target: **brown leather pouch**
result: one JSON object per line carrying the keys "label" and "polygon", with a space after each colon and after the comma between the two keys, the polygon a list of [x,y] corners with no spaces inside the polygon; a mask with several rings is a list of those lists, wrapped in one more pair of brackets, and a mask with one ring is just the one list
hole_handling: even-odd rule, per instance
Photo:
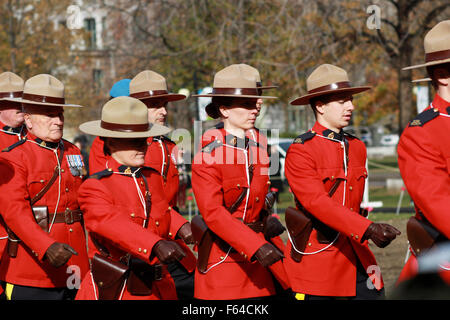
{"label": "brown leather pouch", "polygon": [[120,262],[114,261],[108,258],[96,253],[92,259],[92,265],[91,269],[94,281],[98,288],[98,296],[99,300],[117,300],[119,297],[129,270],[128,266]]}
{"label": "brown leather pouch", "polygon": [[213,241],[214,234],[210,231],[208,227],[204,221],[201,215],[197,215],[192,218],[191,223],[191,227],[194,239],[198,249],[197,268],[201,273],[205,273],[207,269],[208,261]]}
{"label": "brown leather pouch", "polygon": [[[303,252],[305,249],[311,233],[312,229],[312,221],[306,216],[304,212],[292,207],[288,207],[285,212],[285,219],[287,228],[294,245],[296,249]],[[299,253],[293,248],[291,250],[291,257],[295,262],[300,262],[303,256],[303,255]]]}
{"label": "brown leather pouch", "polygon": [[413,215],[408,221],[406,226],[407,230],[407,237],[410,245],[416,255],[420,254],[425,250],[430,249],[442,236],[439,231],[434,228],[431,224],[426,221],[419,220]]}
{"label": "brown leather pouch", "polygon": [[49,222],[48,207],[46,206],[33,206],[32,209],[35,219],[38,225],[46,232],[48,232]]}
{"label": "brown leather pouch", "polygon": [[140,296],[144,296],[151,295],[152,291],[151,289],[153,280],[158,280],[155,277],[155,267],[151,266],[144,261],[140,259],[136,258],[131,258],[129,266],[130,266],[130,274],[128,278],[127,287],[128,292],[133,295]]}

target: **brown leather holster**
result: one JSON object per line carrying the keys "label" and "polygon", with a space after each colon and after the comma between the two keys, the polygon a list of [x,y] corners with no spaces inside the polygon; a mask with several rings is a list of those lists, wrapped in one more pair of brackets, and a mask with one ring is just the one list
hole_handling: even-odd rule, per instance
{"label": "brown leather holster", "polygon": [[[304,252],[312,230],[312,222],[310,218],[302,211],[298,209],[292,207],[288,207],[285,212],[285,218],[286,226],[293,243],[297,250]],[[300,262],[303,256],[303,255],[299,253],[293,248],[291,250],[291,257],[295,262]]]}
{"label": "brown leather holster", "polygon": [[414,216],[410,217],[407,223],[407,237],[410,245],[415,255],[418,255],[429,249],[436,243],[449,240],[445,236],[440,233],[424,216],[420,211],[419,214],[421,219],[419,219]]}
{"label": "brown leather holster", "polygon": [[124,285],[124,283],[129,273],[129,267],[125,264],[96,253],[91,260],[91,270],[94,281],[96,283],[98,290],[98,300],[117,300],[119,297]]}

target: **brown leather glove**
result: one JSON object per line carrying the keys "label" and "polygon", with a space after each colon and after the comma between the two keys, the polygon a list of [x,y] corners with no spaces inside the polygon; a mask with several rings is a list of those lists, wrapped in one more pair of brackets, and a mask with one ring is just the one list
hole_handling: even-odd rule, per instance
{"label": "brown leather glove", "polygon": [[186,244],[194,244],[194,239],[190,223],[186,223],[178,230],[177,235],[177,237],[181,238]]}
{"label": "brown leather glove", "polygon": [[73,254],[78,255],[78,254],[72,247],[67,244],[64,243],[54,242],[47,250],[45,254],[45,258],[47,258],[50,264],[55,267],[57,268],[65,264],[70,259]]}
{"label": "brown leather glove", "polygon": [[176,242],[167,240],[160,240],[153,247],[152,251],[161,262],[167,264],[183,259],[186,255],[184,252]]}
{"label": "brown leather glove", "polygon": [[276,247],[269,243],[266,243],[258,249],[254,255],[254,256],[263,267],[267,267],[271,265],[281,259],[285,257],[284,256],[281,251],[276,248]]}
{"label": "brown leather glove", "polygon": [[363,236],[361,242],[367,239],[371,239],[379,248],[383,248],[390,244],[390,242],[396,238],[396,237],[402,233],[399,230],[392,226],[388,224],[380,223],[372,223],[367,229]]}
{"label": "brown leather glove", "polygon": [[267,217],[265,221],[263,233],[267,241],[268,239],[281,235],[286,229],[279,220],[275,217],[271,215]]}

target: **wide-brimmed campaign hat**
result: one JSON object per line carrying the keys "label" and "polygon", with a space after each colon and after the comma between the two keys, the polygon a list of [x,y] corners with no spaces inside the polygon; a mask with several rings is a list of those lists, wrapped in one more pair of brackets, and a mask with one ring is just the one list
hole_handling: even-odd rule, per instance
{"label": "wide-brimmed campaign hat", "polygon": [[233,64],[219,71],[215,74],[212,92],[207,94],[203,94],[191,95],[194,97],[225,97],[248,98],[254,98],[273,99],[278,98],[273,96],[261,96],[261,89],[268,89],[273,87],[269,86],[262,87],[259,72],[254,68],[245,64]]}
{"label": "wide-brimmed campaign hat", "polygon": [[293,100],[289,104],[296,105],[304,105],[309,104],[310,99],[315,97],[327,95],[333,93],[347,92],[352,94],[356,94],[370,89],[370,86],[363,86],[353,87],[350,82],[347,72],[342,68],[329,64],[322,64],[314,70],[306,80],[307,88],[307,94]]}
{"label": "wide-brimmed campaign hat", "polygon": [[47,74],[39,74],[32,77],[25,81],[23,91],[22,98],[13,101],[20,102],[24,104],[40,105],[60,107],[82,107],[81,105],[75,104],[69,104],[65,102],[64,88],[64,84],[54,76]]}
{"label": "wide-brimmed campaign hat", "polygon": [[166,79],[161,75],[153,71],[149,70],[144,70],[138,74],[130,81],[129,86],[129,95],[140,100],[154,99],[156,98],[165,100],[169,102],[172,101],[176,101],[185,99],[187,97],[185,95],[176,93],[170,93],[167,88]]}
{"label": "wide-brimmed campaign hat", "polygon": [[11,101],[17,102],[17,98],[21,98],[23,93],[24,84],[24,80],[19,76],[13,73],[8,71],[9,72],[4,72],[0,74],[0,101],[6,100]]}
{"label": "wide-brimmed campaign hat", "polygon": [[[214,77],[214,81],[212,91],[211,93],[205,94],[191,95],[194,97],[230,97],[232,98],[275,99],[278,97],[272,96],[262,96],[262,90],[265,89],[275,88],[277,86],[262,86],[259,71],[255,68],[246,64],[233,64],[217,72]],[[205,111],[211,118],[216,119],[220,116],[217,105],[210,103],[205,107]]]}
{"label": "wide-brimmed campaign hat", "polygon": [[102,107],[101,120],[96,120],[83,123],[78,127],[81,131],[87,134],[104,137],[119,138],[141,138],[164,135],[170,132],[173,129],[160,125],[148,122],[148,108],[143,102],[135,98],[124,96],[120,96],[110,100]]}
{"label": "wide-brimmed campaign hat", "polygon": [[425,35],[424,42],[425,59],[425,63],[406,67],[401,70],[407,70],[411,69],[431,66],[446,63],[450,63],[450,20],[446,20],[440,22],[436,25]]}

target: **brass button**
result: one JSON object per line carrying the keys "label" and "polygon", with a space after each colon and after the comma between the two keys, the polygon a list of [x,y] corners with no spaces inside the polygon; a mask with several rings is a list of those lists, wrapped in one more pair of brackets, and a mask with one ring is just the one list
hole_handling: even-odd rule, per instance
{"label": "brass button", "polygon": [[98,284],[99,287],[102,287],[103,286],[103,282],[101,280]]}
{"label": "brass button", "polygon": [[42,179],[41,178],[40,183],[44,183],[44,180]]}
{"label": "brass button", "polygon": [[256,197],[255,200],[257,202],[259,202],[259,197]]}
{"label": "brass button", "polygon": [[351,237],[355,236],[353,235],[355,234],[351,233]]}
{"label": "brass button", "polygon": [[172,210],[172,207],[170,206],[169,205],[168,210]]}
{"label": "brass button", "polygon": [[138,248],[138,252],[142,252],[142,248]]}
{"label": "brass button", "polygon": [[353,187],[351,186],[349,186],[349,190],[352,191],[353,189]]}
{"label": "brass button", "polygon": [[334,180],[334,176],[331,176],[331,180]]}
{"label": "brass button", "polygon": [[146,254],[148,252],[147,249],[143,249],[143,253]]}
{"label": "brass button", "polygon": [[71,228],[70,227],[69,232],[73,232],[73,229]]}
{"label": "brass button", "polygon": [[131,213],[130,216],[134,218],[135,217],[135,213]]}
{"label": "brass button", "polygon": [[226,258],[224,256],[220,256],[220,260],[224,260]]}
{"label": "brass button", "polygon": [[159,224],[159,221],[156,221],[155,224],[157,226],[159,226],[160,222]]}
{"label": "brass button", "polygon": [[237,187],[240,188],[240,184],[237,184]]}
{"label": "brass button", "polygon": [[169,237],[172,237],[172,233],[170,232],[168,233]]}
{"label": "brass button", "polygon": [[309,246],[311,246],[313,244],[309,242],[308,245]]}
{"label": "brass button", "polygon": [[61,172],[65,172],[65,170],[63,169],[61,169]]}
{"label": "brass button", "polygon": [[66,188],[65,191],[68,192],[69,192],[69,188]]}
{"label": "brass button", "polygon": [[353,211],[353,208],[350,208],[351,211]]}
{"label": "brass button", "polygon": [[355,235],[355,239],[359,239],[359,236],[357,235]]}
{"label": "brass button", "polygon": [[267,184],[270,185],[271,183],[271,181],[267,181]]}

